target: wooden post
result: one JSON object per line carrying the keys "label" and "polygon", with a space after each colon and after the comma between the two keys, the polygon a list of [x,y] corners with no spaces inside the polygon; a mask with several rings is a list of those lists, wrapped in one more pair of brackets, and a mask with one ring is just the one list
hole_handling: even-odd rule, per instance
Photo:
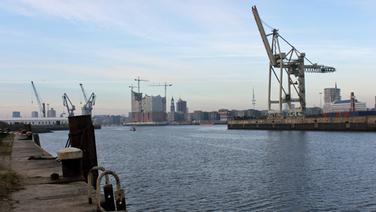
{"label": "wooden post", "polygon": [[[76,116],[68,117],[70,135],[69,133],[71,147],[75,147],[81,149],[83,153],[82,164],[82,172],[87,183],[87,177],[89,172],[91,168],[98,165],[97,159],[96,144],[95,140],[94,127],[92,123],[91,115],[82,115],[80,116]],[[93,171],[93,185],[95,188],[95,183],[98,176],[98,171]]]}

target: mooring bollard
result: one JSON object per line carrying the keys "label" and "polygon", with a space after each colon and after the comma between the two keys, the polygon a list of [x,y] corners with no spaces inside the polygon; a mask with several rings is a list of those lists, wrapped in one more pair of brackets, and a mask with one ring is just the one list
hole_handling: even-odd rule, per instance
{"label": "mooring bollard", "polygon": [[[79,148],[83,151],[82,166],[83,175],[86,181],[88,180],[87,177],[89,172],[91,168],[98,165],[97,160],[96,144],[95,140],[94,127],[92,123],[91,115],[83,115],[79,116],[74,116],[68,117],[69,125],[69,143],[71,147]],[[93,171],[93,176],[95,180],[93,181],[93,185],[95,188],[95,181],[98,175],[98,170]]]}
{"label": "mooring bollard", "polygon": [[58,158],[62,163],[62,167],[63,177],[78,177],[82,176],[82,150],[72,147],[68,147],[70,148],[65,148],[60,150],[57,152]]}
{"label": "mooring bollard", "polygon": [[[118,176],[115,172],[111,171],[103,171],[99,176],[96,182],[96,195],[97,207],[97,211],[127,211],[124,191],[121,187],[120,180]],[[101,195],[101,191],[100,184],[103,177],[106,177],[106,181],[109,179],[107,179],[108,175],[109,175],[113,176],[116,182],[116,189],[114,193],[112,184],[106,183],[103,188],[104,192],[104,198],[105,196],[104,202],[101,202],[100,200]],[[114,196],[115,193],[115,198]]]}
{"label": "mooring bollard", "polygon": [[[87,177],[88,181],[87,183],[88,189],[88,200],[89,204],[92,204],[93,201],[91,200],[94,198],[96,198],[95,192],[96,193],[95,189],[93,185],[93,183],[97,183],[94,181],[93,180],[93,172],[97,171],[101,171],[104,172],[105,170],[105,168],[97,166],[96,166],[91,169],[90,170]],[[105,178],[105,183],[108,184],[110,183],[108,175],[106,175]]]}

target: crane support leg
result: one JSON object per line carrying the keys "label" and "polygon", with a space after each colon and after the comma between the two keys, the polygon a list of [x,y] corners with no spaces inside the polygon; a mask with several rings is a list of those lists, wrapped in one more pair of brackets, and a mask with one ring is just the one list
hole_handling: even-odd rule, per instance
{"label": "crane support leg", "polygon": [[268,111],[272,110],[271,109],[271,83],[272,69],[272,65],[270,62],[269,69],[269,77],[268,92]]}

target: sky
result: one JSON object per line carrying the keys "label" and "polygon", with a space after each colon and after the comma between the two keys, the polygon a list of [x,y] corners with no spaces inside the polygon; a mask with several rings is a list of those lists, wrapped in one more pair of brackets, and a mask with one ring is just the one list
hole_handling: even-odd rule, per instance
{"label": "sky", "polygon": [[141,82],[141,91],[151,95],[164,95],[164,87],[150,86],[166,82],[174,84],[167,91],[167,98],[181,98],[187,101],[189,111],[200,110],[213,111],[221,108],[236,109],[251,109],[252,89],[255,91],[256,109],[267,109],[268,60],[251,11],[251,6],[256,4],[262,20],[273,27],[279,29],[279,33],[314,62],[335,67],[338,72],[329,74],[306,74],[307,106],[320,106],[320,92],[327,87],[333,87],[336,81],[341,90],[343,98],[347,98],[353,90],[357,98],[371,108],[375,103],[374,80],[376,76],[374,65],[376,48],[374,36],[376,32],[376,0],[318,0],[312,1],[290,0],[281,1],[271,0],[97,0],[1,0],[0,7],[0,118],[9,118],[12,111],[21,111],[23,117],[29,117],[32,110],[39,110],[30,81],[34,81],[42,100],[57,110],[58,114],[63,113],[62,96],[66,92],[78,108],[84,100],[78,83],[83,83],[87,93],[95,92],[97,96],[94,114],[129,114],[131,105],[129,86],[138,84],[133,80],[139,76],[148,82]]}

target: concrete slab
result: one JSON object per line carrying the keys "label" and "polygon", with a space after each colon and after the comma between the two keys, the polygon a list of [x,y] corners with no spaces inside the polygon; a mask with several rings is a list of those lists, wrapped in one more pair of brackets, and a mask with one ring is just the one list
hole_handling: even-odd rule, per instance
{"label": "concrete slab", "polygon": [[22,178],[22,189],[12,193],[13,211],[52,211],[56,212],[60,211],[64,212],[69,211],[96,211],[96,206],[88,204],[87,195],[87,185],[84,181],[71,182],[56,184],[56,181],[49,180],[52,173],[58,173],[61,177],[62,173],[60,163],[53,159],[33,160],[29,160],[30,156],[44,156],[41,158],[47,158],[51,157],[50,155],[30,140],[23,140],[15,139],[13,145],[12,153],[10,163],[11,169],[18,173]]}

